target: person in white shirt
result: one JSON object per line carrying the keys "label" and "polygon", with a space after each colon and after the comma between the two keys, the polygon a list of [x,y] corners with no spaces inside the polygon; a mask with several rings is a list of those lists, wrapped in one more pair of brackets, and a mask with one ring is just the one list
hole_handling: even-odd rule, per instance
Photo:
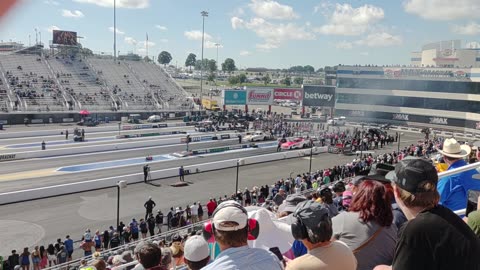
{"label": "person in white shirt", "polygon": [[198,206],[196,202],[194,202],[194,204],[190,206],[191,215],[191,219],[192,223],[193,224],[197,222],[198,222]]}

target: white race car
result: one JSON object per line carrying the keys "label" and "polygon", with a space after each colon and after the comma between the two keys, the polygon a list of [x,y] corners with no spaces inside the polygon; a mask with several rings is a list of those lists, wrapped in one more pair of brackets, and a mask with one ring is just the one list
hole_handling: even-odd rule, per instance
{"label": "white race car", "polygon": [[251,142],[258,141],[264,141],[268,140],[272,138],[272,136],[269,132],[257,131],[253,132],[255,133],[247,134],[244,138],[244,140],[247,141]]}

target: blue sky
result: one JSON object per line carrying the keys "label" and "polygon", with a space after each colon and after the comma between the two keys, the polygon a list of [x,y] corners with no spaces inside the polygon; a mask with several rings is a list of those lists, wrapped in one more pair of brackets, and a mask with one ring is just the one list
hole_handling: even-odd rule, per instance
{"label": "blue sky", "polygon": [[[301,0],[117,0],[117,49],[122,54],[132,51],[145,55],[145,35],[149,35],[149,55],[156,55],[164,49],[173,55],[173,64],[183,65],[188,54],[193,51],[200,59],[202,18],[199,13],[203,10],[210,12],[205,21],[206,43],[204,58],[216,58],[215,42],[221,44],[219,51],[220,63],[227,57],[233,58],[239,67],[262,67],[281,68],[296,65],[312,65],[316,68],[327,65],[344,64],[408,64],[411,51],[419,50],[422,44],[447,39],[460,39],[466,43],[480,41],[480,0],[361,0],[339,1]],[[51,28],[74,31],[83,37],[82,44],[96,52],[113,52],[113,0],[23,0],[0,23],[0,39],[6,41],[10,39],[28,44],[28,36],[35,42],[35,27],[42,33],[42,41],[51,40]]]}

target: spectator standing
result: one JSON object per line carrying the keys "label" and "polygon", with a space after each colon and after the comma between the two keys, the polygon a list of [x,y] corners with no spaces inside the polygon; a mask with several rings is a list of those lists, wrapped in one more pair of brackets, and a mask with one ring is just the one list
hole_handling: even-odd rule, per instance
{"label": "spectator standing", "polygon": [[102,237],[104,249],[108,249],[110,242],[110,238],[111,240],[110,234],[108,230],[105,230],[103,233],[103,237]]}
{"label": "spectator standing", "polygon": [[72,255],[74,251],[74,243],[72,239],[71,240],[69,235],[67,235],[65,241],[64,240],[64,245],[67,251],[68,255],[68,261],[71,261],[72,259]]}
{"label": "spectator standing", "polygon": [[47,253],[44,246],[40,246],[40,249],[39,249],[41,261],[40,262],[40,269],[43,269],[47,267],[48,263],[48,258]]}
{"label": "spectator standing", "polygon": [[394,172],[387,174],[387,178],[392,179],[394,194],[397,202],[409,220],[403,227],[395,250],[395,254],[392,266],[381,265],[376,267],[375,270],[393,269],[399,270],[423,269],[427,270],[480,269],[480,246],[478,238],[462,219],[445,206],[439,205],[440,195],[437,189],[438,175],[434,166],[428,161],[421,159],[406,159],[397,164]]}
{"label": "spectator standing", "polygon": [[[438,191],[440,195],[440,203],[453,211],[459,210],[465,208],[467,199],[467,193],[469,189],[480,190],[480,181],[471,178],[478,172],[474,169],[463,172],[459,173],[439,179],[438,184]],[[471,148],[467,145],[461,145],[453,138],[444,141],[442,150],[438,150],[443,156],[443,160],[448,166],[448,170],[452,170],[467,165],[467,163],[462,159],[466,157],[471,153]]]}
{"label": "spectator standing", "polygon": [[196,202],[194,202],[193,205],[190,206],[191,217],[191,221],[193,225],[195,223],[198,222],[198,212],[199,208]]}
{"label": "spectator standing", "polygon": [[309,200],[303,202],[298,205],[293,215],[295,220],[291,227],[292,234],[294,238],[300,241],[306,246],[308,253],[293,260],[287,263],[286,270],[298,270],[296,269],[309,270],[325,269],[332,270],[357,270],[357,263],[355,257],[350,249],[344,243],[337,241],[332,241],[332,223],[327,209],[323,207],[318,203]]}
{"label": "spectator standing", "polygon": [[113,236],[110,241],[110,245],[109,248],[112,249],[117,247],[120,246],[121,242],[119,235],[119,233],[118,232],[114,232]]}
{"label": "spectator standing", "polygon": [[[60,249],[57,254],[57,260],[58,264],[62,264],[67,262],[68,258],[68,254],[65,248],[66,247],[62,245],[60,248]],[[91,246],[90,244],[93,242],[88,242],[91,248]],[[90,250],[90,256],[91,254],[91,249]],[[87,253],[86,250],[85,253]],[[89,255],[84,255],[87,256]]]}
{"label": "spectator standing", "polygon": [[150,236],[154,236],[155,232],[156,220],[154,216],[152,215],[154,214],[150,214],[147,220],[148,229],[150,234]]}
{"label": "spectator standing", "polygon": [[164,218],[163,214],[160,209],[159,211],[158,209],[157,214],[155,217],[155,223],[157,227],[158,231],[158,233],[159,235],[162,231],[163,222]]}
{"label": "spectator standing", "polygon": [[369,270],[380,264],[390,264],[393,259],[397,234],[397,229],[395,225],[392,226],[393,220],[393,215],[391,206],[392,194],[388,193],[384,185],[377,181],[371,180],[364,180],[361,183],[356,194],[354,195],[348,212],[342,212],[333,219],[333,237],[345,243],[354,253],[358,263],[358,270]]}
{"label": "spectator standing", "polygon": [[204,213],[204,209],[200,202],[198,202],[198,220],[201,221],[203,220]]}
{"label": "spectator standing", "polygon": [[95,249],[97,251],[101,251],[102,247],[102,235],[101,237],[100,233],[98,229],[95,233],[94,237]]}
{"label": "spectator standing", "polygon": [[131,223],[129,224],[130,226],[130,230],[132,234],[132,239],[133,241],[137,241],[139,237],[139,233],[138,222],[133,218]]}
{"label": "spectator standing", "polygon": [[51,267],[57,264],[56,256],[56,252],[53,244],[49,244],[49,246],[47,248],[47,255],[48,257],[49,267]]}
{"label": "spectator standing", "polygon": [[185,177],[184,179],[185,171],[183,167],[184,166],[180,166],[179,171],[179,177],[181,182],[185,182]]}
{"label": "spectator standing", "polygon": [[148,229],[148,227],[146,221],[144,219],[140,219],[140,223],[139,225],[141,234],[143,239],[147,237]]}
{"label": "spectator standing", "polygon": [[213,230],[204,235],[212,234],[219,246],[221,251],[212,263],[203,268],[203,270],[224,269],[259,269],[266,270],[275,269],[273,270],[283,269],[283,266],[275,255],[268,251],[263,249],[253,248],[249,248],[247,240],[250,229],[256,229],[248,227],[250,222],[247,211],[239,204],[233,201],[226,201],[219,205],[213,216],[212,222]]}
{"label": "spectator standing", "polygon": [[153,213],[153,209],[156,205],[154,201],[153,201],[151,196],[149,196],[147,201],[146,201],[144,205],[145,209],[146,209],[145,220],[147,219],[149,215]]}
{"label": "spectator standing", "polygon": [[167,230],[170,230],[171,228],[171,219],[173,218],[174,212],[173,208],[172,206],[167,214]]}
{"label": "spectator standing", "polygon": [[280,188],[278,193],[273,197],[273,202],[278,206],[280,206],[286,198],[286,194],[284,188]]}
{"label": "spectator standing", "polygon": [[14,266],[20,265],[20,257],[16,252],[16,250],[12,250],[11,254],[7,259],[10,266],[10,269],[14,269],[16,267]]}
{"label": "spectator standing", "polygon": [[216,202],[211,198],[210,199],[206,206],[207,206],[208,219],[209,217],[210,219],[217,206]]}
{"label": "spectator standing", "polygon": [[206,266],[210,259],[210,253],[209,249],[208,244],[201,236],[196,235],[188,238],[185,243],[184,250],[184,260],[189,270],[199,270]]}
{"label": "spectator standing", "polygon": [[334,204],[333,199],[333,194],[331,189],[327,187],[326,187],[319,192],[319,198],[320,198],[322,202],[321,205],[327,209],[331,218],[332,218],[338,215],[338,213],[339,213],[336,205]]}
{"label": "spectator standing", "polygon": [[25,247],[23,252],[20,256],[20,262],[23,270],[29,270],[30,264],[30,253],[28,247]]}

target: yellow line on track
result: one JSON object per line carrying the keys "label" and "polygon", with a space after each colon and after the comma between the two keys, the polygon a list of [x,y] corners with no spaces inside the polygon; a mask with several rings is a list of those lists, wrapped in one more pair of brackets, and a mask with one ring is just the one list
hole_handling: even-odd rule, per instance
{"label": "yellow line on track", "polygon": [[37,170],[24,172],[12,173],[0,175],[0,182],[12,181],[19,180],[34,178],[43,177],[49,176],[57,174],[61,174],[61,172],[57,172],[54,168],[50,168],[50,169]]}

